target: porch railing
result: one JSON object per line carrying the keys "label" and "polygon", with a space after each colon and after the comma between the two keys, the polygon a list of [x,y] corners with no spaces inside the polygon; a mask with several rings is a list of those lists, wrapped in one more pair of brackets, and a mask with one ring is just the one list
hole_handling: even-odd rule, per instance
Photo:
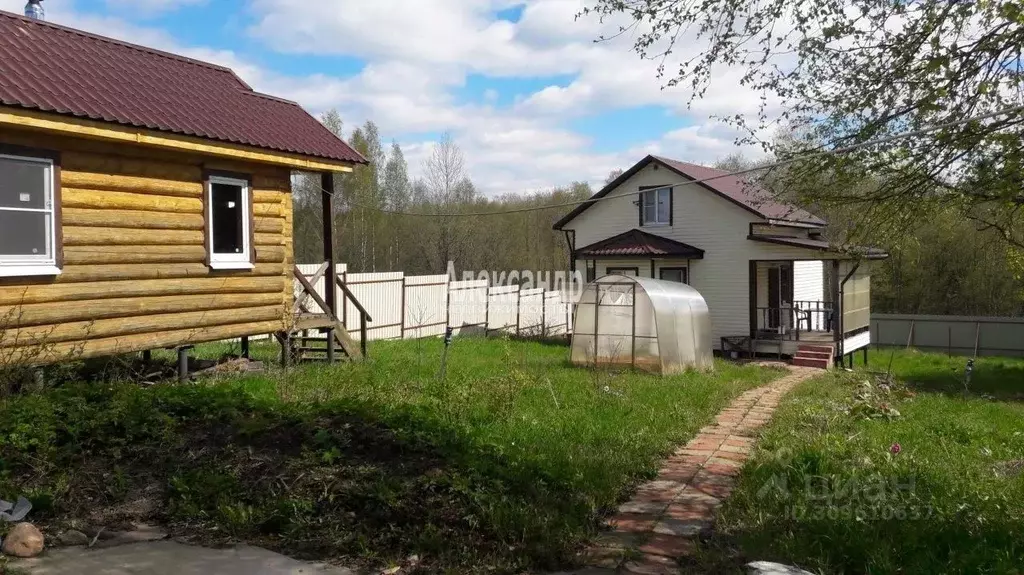
{"label": "porch railing", "polygon": [[791,305],[776,307],[756,307],[757,319],[756,332],[763,337],[767,335],[774,339],[801,340],[801,333],[812,332],[832,332],[835,316],[833,302],[818,300],[796,300]]}

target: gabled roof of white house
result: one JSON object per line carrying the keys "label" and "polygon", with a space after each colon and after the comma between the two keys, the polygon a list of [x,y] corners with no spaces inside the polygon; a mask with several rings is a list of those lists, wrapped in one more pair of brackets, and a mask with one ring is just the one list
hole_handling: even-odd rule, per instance
{"label": "gabled roof of white house", "polygon": [[[797,206],[776,200],[768,191],[759,186],[720,170],[652,155],[648,155],[592,196],[591,201],[607,195],[639,171],[653,162],[668,169],[680,176],[682,180],[711,180],[696,184],[767,220],[802,223],[817,227],[823,226],[827,223],[822,219]],[[560,229],[596,202],[587,201],[576,207],[554,225],[554,229]]]}

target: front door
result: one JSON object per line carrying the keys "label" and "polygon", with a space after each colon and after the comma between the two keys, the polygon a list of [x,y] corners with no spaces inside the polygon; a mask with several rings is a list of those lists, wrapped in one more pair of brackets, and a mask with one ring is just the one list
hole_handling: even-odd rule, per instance
{"label": "front door", "polygon": [[783,264],[768,268],[768,319],[768,327],[775,330],[781,326],[785,311],[782,308],[792,306],[793,296],[793,268],[791,264]]}

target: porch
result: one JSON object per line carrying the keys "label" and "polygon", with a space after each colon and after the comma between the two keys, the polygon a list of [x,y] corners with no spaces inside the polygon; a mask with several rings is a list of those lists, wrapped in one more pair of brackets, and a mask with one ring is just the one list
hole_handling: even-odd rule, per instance
{"label": "porch", "polygon": [[865,349],[869,343],[870,279],[867,268],[852,260],[794,260],[750,260],[749,265],[749,334],[722,338],[721,348],[724,353],[793,357],[810,350],[812,354],[828,353],[837,360],[857,349]]}

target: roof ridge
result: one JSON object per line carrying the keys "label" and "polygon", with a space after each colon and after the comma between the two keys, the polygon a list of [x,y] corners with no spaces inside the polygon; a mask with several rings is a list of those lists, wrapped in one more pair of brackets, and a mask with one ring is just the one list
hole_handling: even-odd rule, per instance
{"label": "roof ridge", "polygon": [[281,97],[276,96],[269,94],[256,91],[251,89],[247,92],[247,96],[248,95],[265,99],[278,102],[289,104],[301,107],[301,105],[296,101]]}
{"label": "roof ridge", "polygon": [[728,174],[728,172],[714,167],[687,161],[679,160],[658,155],[652,155],[652,157],[663,162],[670,162],[703,169],[710,170],[724,174]]}
{"label": "roof ridge", "polygon": [[27,17],[16,13],[0,10],[0,15],[30,25],[43,26],[95,40],[128,48],[174,60],[231,74],[241,84],[251,91],[249,85],[240,78],[231,68],[213,63],[126,41],[47,21]]}

